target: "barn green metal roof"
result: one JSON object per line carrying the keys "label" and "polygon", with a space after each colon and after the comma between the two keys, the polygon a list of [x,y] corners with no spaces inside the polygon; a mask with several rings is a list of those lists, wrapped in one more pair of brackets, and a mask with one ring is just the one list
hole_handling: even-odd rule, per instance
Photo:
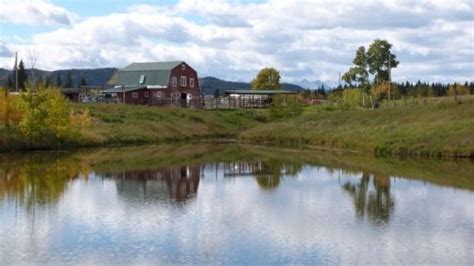
{"label": "barn green metal roof", "polygon": [[[117,80],[116,85],[125,86],[139,86],[154,85],[165,86],[169,84],[170,74],[172,69],[185,62],[183,61],[169,61],[167,62],[153,62],[137,63],[133,63],[122,69],[118,71],[118,76]],[[141,75],[145,75],[145,79],[143,83],[139,83]]]}
{"label": "barn green metal roof", "polygon": [[147,71],[166,70],[171,70],[176,67],[185,62],[183,61],[167,61],[165,62],[151,62],[137,63],[133,63],[122,69],[119,71]]}

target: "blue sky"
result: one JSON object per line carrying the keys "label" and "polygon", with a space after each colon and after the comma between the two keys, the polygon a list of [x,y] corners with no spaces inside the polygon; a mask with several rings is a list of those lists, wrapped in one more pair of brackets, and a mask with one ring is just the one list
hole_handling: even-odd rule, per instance
{"label": "blue sky", "polygon": [[132,62],[168,60],[184,60],[195,67],[201,76],[211,75],[226,79],[248,81],[263,67],[270,66],[279,69],[284,81],[320,80],[330,83],[337,82],[338,72],[344,72],[349,68],[356,49],[362,45],[367,46],[376,38],[386,39],[394,45],[393,49],[401,63],[393,72],[393,78],[398,81],[408,80],[413,81],[420,80],[445,82],[474,80],[474,0],[422,0],[418,1],[400,0],[379,1],[373,0],[343,0],[335,1],[301,0],[290,1],[276,0],[257,1],[229,0],[121,1],[37,0],[33,1],[17,0],[0,0],[0,67],[12,68],[14,50],[25,60],[33,52],[39,55],[36,67],[49,70],[68,68],[123,67]]}

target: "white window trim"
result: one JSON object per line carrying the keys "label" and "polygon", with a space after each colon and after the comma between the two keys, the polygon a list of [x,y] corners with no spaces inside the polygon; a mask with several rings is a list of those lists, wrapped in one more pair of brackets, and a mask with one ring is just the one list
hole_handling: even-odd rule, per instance
{"label": "white window trim", "polygon": [[182,64],[181,66],[181,70],[185,70],[186,67],[185,64]]}
{"label": "white window trim", "polygon": [[144,92],[144,97],[147,98],[149,97],[149,92],[147,91]]}
{"label": "white window trim", "polygon": [[159,92],[156,92],[156,96],[159,98],[161,98],[161,91],[157,91]]}
{"label": "white window trim", "polygon": [[180,86],[185,87],[187,86],[187,77],[185,76],[181,76],[180,79]]}
{"label": "white window trim", "polygon": [[138,92],[132,92],[132,98],[135,99],[139,98]]}
{"label": "white window trim", "polygon": [[194,88],[194,78],[190,78],[189,81],[189,86],[192,88]]}
{"label": "white window trim", "polygon": [[172,86],[175,87],[177,86],[177,81],[178,83],[177,79],[178,78],[173,76],[172,79]]}

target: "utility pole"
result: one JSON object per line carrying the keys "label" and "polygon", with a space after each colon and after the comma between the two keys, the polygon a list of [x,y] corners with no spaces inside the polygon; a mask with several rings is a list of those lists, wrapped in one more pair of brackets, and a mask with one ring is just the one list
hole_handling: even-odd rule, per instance
{"label": "utility pole", "polygon": [[15,63],[14,67],[15,73],[15,91],[17,92],[19,91],[18,86],[18,73],[17,58],[17,52],[15,52]]}

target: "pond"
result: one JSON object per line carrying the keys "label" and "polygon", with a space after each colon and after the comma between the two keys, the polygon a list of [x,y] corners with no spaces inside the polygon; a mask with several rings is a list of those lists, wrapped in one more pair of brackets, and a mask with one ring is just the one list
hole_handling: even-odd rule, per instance
{"label": "pond", "polygon": [[0,156],[0,265],[21,264],[139,264],[149,263],[240,264],[383,264],[473,264],[474,254],[474,162],[468,161],[375,158],[367,156],[310,150],[298,150],[244,145],[203,143],[190,145],[169,145],[83,150],[77,152],[13,154]]}

